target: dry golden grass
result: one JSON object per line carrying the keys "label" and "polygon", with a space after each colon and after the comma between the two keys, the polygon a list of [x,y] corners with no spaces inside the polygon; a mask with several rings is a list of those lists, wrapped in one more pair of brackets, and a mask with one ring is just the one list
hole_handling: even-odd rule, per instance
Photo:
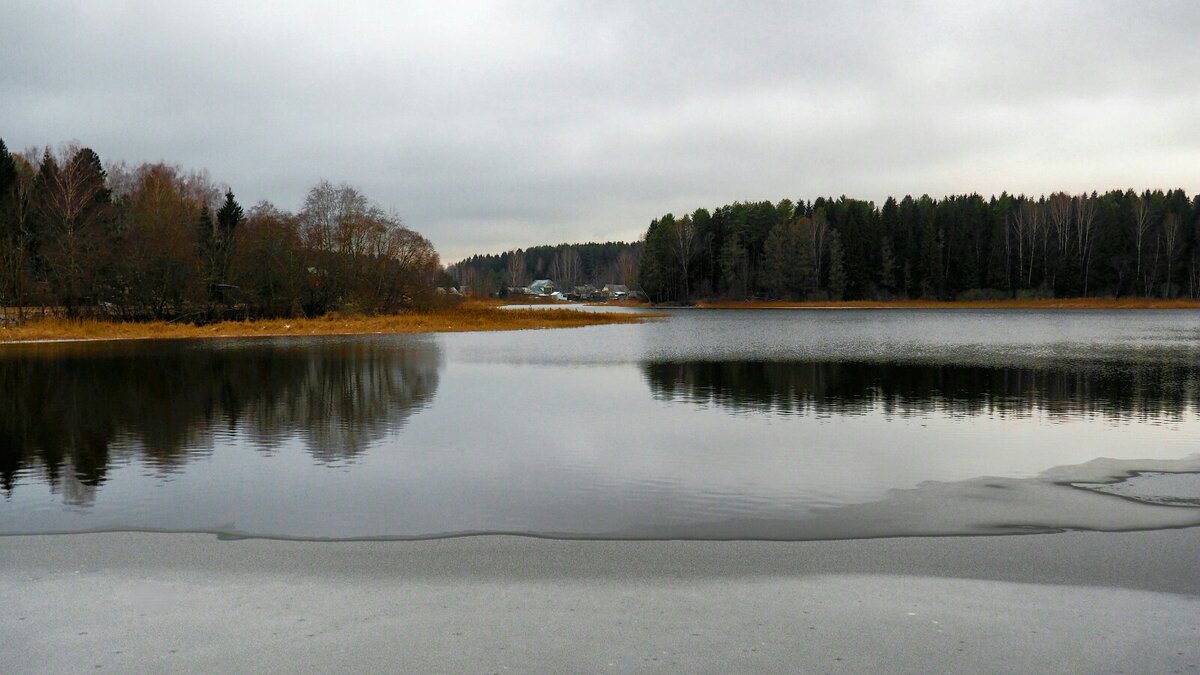
{"label": "dry golden grass", "polygon": [[89,320],[76,321],[60,318],[48,318],[10,327],[0,327],[0,343],[53,340],[170,339],[266,336],[293,336],[363,334],[404,334],[438,332],[489,331],[582,327],[591,325],[636,323],[663,315],[646,313],[640,314],[587,312],[572,310],[500,309],[492,302],[467,301],[458,306],[421,313],[416,312],[382,316],[342,316],[333,314],[313,319],[291,319],[224,322],[202,326],[183,323],[151,322],[138,323]]}
{"label": "dry golden grass", "polygon": [[1190,300],[1171,300],[1143,298],[1067,298],[1063,299],[1028,299],[961,301],[909,300],[867,301],[707,301],[697,303],[697,307],[718,309],[787,308],[809,308],[814,309],[835,308],[886,309],[894,308],[949,309],[961,308],[974,309],[1200,309],[1200,301]]}

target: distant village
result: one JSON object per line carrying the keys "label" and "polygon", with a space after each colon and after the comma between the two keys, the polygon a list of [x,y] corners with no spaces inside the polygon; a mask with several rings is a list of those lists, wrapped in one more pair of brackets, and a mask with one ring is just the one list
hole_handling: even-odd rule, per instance
{"label": "distant village", "polygon": [[[590,284],[575,286],[565,292],[551,279],[541,279],[523,287],[505,287],[494,296],[511,298],[525,296],[554,299],[566,302],[602,302],[631,300],[632,301],[645,301],[647,296],[622,284],[607,284],[599,288]],[[439,293],[449,293],[454,295],[469,294],[469,290],[452,288],[438,288]]]}
{"label": "distant village", "polygon": [[554,281],[549,279],[534,280],[528,287],[506,287],[508,297],[523,295],[577,302],[600,302],[645,299],[638,291],[631,291],[627,286],[618,284],[607,284],[600,288],[587,284],[579,286],[574,286],[568,290],[560,289]]}

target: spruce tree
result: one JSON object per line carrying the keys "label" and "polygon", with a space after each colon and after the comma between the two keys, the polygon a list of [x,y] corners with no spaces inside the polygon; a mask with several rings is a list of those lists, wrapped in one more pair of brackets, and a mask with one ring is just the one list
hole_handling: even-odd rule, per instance
{"label": "spruce tree", "polygon": [[233,239],[236,229],[245,219],[242,207],[237,203],[231,190],[227,190],[224,203],[217,213],[217,228],[223,245],[227,246]]}
{"label": "spruce tree", "polygon": [[242,207],[237,202],[231,190],[226,190],[225,201],[217,214],[217,221],[218,239],[216,247],[216,282],[222,284],[227,282],[232,262],[236,232],[240,224],[245,220]]}
{"label": "spruce tree", "polygon": [[11,241],[16,239],[18,227],[14,210],[18,177],[15,163],[4,142],[0,138],[0,247],[11,245]]}
{"label": "spruce tree", "polygon": [[15,186],[17,181],[16,165],[2,138],[0,138],[0,202],[8,197]]}

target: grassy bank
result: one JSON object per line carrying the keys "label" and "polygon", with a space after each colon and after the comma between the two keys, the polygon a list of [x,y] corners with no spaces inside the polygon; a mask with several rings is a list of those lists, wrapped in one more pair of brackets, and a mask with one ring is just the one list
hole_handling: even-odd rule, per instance
{"label": "grassy bank", "polygon": [[580,327],[592,325],[637,323],[658,315],[648,314],[586,312],[574,310],[499,309],[495,302],[466,302],[461,305],[420,313],[416,312],[383,316],[345,316],[333,314],[313,319],[280,319],[245,321],[229,321],[201,326],[184,323],[152,322],[117,322],[55,318],[31,321],[17,326],[0,327],[0,343],[54,340],[163,339],[267,336],[367,334],[403,334],[439,332],[490,331]]}
{"label": "grassy bank", "polygon": [[1065,298],[1061,299],[1020,299],[961,301],[910,300],[808,301],[701,301],[696,303],[696,307],[718,309],[826,309],[830,308],[893,309],[915,308],[922,309],[1200,309],[1200,301],[1179,299],[1173,300],[1146,298]]}

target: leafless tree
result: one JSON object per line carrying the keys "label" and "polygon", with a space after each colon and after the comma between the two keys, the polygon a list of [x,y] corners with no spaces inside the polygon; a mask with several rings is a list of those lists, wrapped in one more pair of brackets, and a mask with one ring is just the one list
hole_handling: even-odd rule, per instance
{"label": "leafless tree", "polygon": [[671,234],[670,244],[682,277],[683,287],[683,298],[690,298],[690,287],[691,263],[697,253],[698,245],[695,226],[690,216],[685,216],[674,223],[674,228]]}
{"label": "leafless tree", "polygon": [[[1073,204],[1072,198],[1063,192],[1052,194],[1048,202],[1048,208],[1050,221],[1055,237],[1057,247],[1056,254],[1060,256],[1067,256],[1071,250],[1070,246]],[[1056,273],[1050,280],[1052,289],[1056,282]],[[1059,265],[1055,265],[1056,270]]]}
{"label": "leafless tree", "polygon": [[69,147],[64,151],[61,164],[47,152],[40,173],[43,188],[39,191],[37,208],[43,227],[42,252],[59,299],[71,314],[79,302],[94,291],[95,276],[100,272],[100,257],[111,249],[105,240],[108,235],[113,212],[99,157],[91,149]]}
{"label": "leafless tree", "polygon": [[1147,193],[1134,201],[1133,208],[1133,228],[1136,256],[1137,256],[1136,265],[1135,279],[1142,279],[1141,270],[1142,254],[1145,237],[1152,224],[1152,212],[1149,194]]}
{"label": "leafless tree", "polygon": [[1024,267],[1024,259],[1025,243],[1028,233],[1032,227],[1032,222],[1034,218],[1034,209],[1029,199],[1024,199],[1017,207],[1011,211],[1008,221],[1008,239],[1016,243],[1018,261],[1017,270],[1018,286],[1023,275]]}
{"label": "leafless tree", "polygon": [[1163,235],[1166,252],[1166,297],[1170,298],[1172,294],[1172,273],[1178,246],[1180,242],[1180,225],[1178,216],[1174,213],[1168,213],[1163,220]]}
{"label": "leafless tree", "polygon": [[377,215],[365,196],[347,184],[334,185],[326,180],[322,180],[309,191],[300,214],[302,228],[310,246],[318,251],[350,253],[363,245],[369,216]]}
{"label": "leafless tree", "polygon": [[632,285],[636,278],[639,265],[639,255],[632,251],[627,250],[619,252],[616,263],[618,282],[623,285]]}
{"label": "leafless tree", "polygon": [[1036,247],[1038,242],[1042,241],[1044,249],[1045,225],[1045,213],[1044,202],[1038,202],[1026,201],[1029,239],[1030,244],[1029,249],[1030,256],[1029,269],[1026,283],[1027,287],[1032,287],[1032,281],[1034,266],[1036,259]]}
{"label": "leafless tree", "polygon": [[550,273],[550,278],[557,282],[560,288],[569,289],[579,284],[582,271],[582,261],[578,251],[569,246],[558,251],[551,262]]}
{"label": "leafless tree", "polygon": [[829,231],[825,211],[818,208],[814,213],[812,220],[812,256],[814,263],[814,278],[812,284],[812,289],[820,289],[824,252]]}
{"label": "leafless tree", "polygon": [[525,256],[523,250],[517,249],[509,252],[507,262],[508,281],[510,287],[525,287],[526,269]]}
{"label": "leafless tree", "polygon": [[197,183],[203,178],[196,174],[185,174],[176,166],[158,163],[141,165],[131,172],[131,177],[122,177],[121,212],[121,229],[125,246],[132,255],[122,257],[120,265],[129,290],[120,298],[123,305],[136,315],[149,314],[159,319],[175,312],[189,299],[206,293],[195,271],[213,263],[204,257],[198,240],[201,234],[196,225],[208,228],[208,235],[212,235],[212,221],[201,225],[200,218],[210,189]]}
{"label": "leafless tree", "polygon": [[1092,234],[1097,208],[1097,200],[1095,196],[1080,195],[1074,199],[1075,213],[1075,246],[1077,259],[1079,260],[1083,294],[1087,296],[1089,274],[1092,246]]}

